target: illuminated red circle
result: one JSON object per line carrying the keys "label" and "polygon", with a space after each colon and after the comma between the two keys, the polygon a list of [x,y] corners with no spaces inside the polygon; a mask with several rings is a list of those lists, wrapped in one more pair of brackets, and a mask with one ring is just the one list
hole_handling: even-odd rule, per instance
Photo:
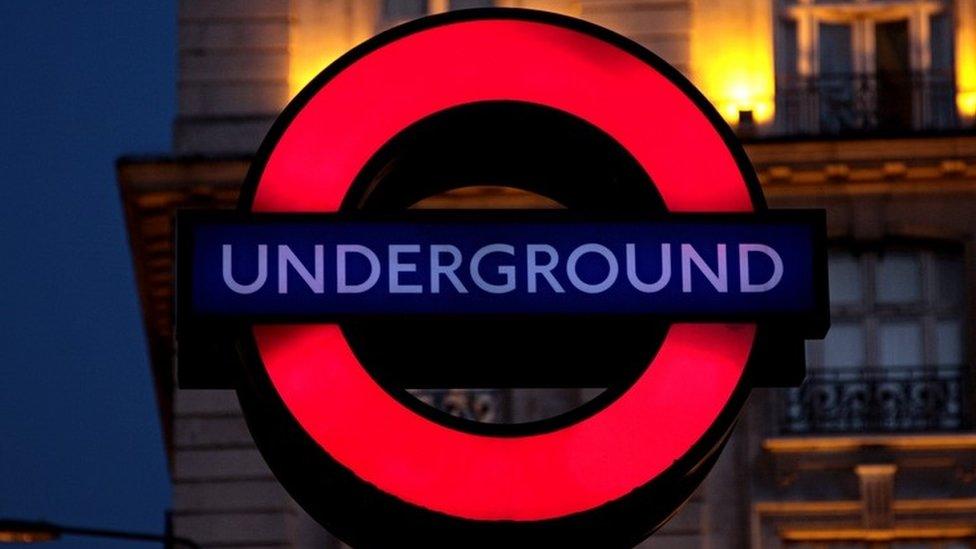
{"label": "illuminated red circle", "polygon": [[[411,504],[463,519],[531,521],[556,518],[589,510],[621,498],[664,473],[696,444],[721,415],[741,381],[756,334],[753,324],[674,324],[657,354],[636,383],[603,410],[575,424],[549,433],[504,437],[465,433],[432,421],[407,408],[380,387],[356,359],[337,324],[255,326],[253,332],[260,356],[277,393],[297,422],[322,449],[366,483]],[[403,129],[434,113],[472,102],[510,100],[534,103],[565,111],[602,129],[628,151],[649,174],[669,211],[708,212],[752,211],[750,188],[721,134],[693,100],[665,75],[624,49],[582,32],[544,22],[502,18],[451,22],[417,31],[369,52],[320,85],[279,138],[262,170],[251,208],[263,212],[335,212],[369,158]]]}

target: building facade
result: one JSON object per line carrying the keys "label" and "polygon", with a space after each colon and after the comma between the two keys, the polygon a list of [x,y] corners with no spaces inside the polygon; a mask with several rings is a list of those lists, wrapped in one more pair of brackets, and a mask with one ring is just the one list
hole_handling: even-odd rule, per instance
{"label": "building facade", "polygon": [[[772,207],[825,207],[828,217],[833,328],[825,340],[808,346],[808,381],[798,389],[758,389],[751,399],[727,448],[705,484],[647,547],[682,548],[976,548],[976,327],[976,0],[274,0],[180,0],[178,10],[178,115],[174,122],[172,156],[121,158],[118,172],[173,479],[174,532],[209,547],[341,547],[286,495],[254,447],[232,390],[175,390],[173,379],[173,212],[179,208],[233,208],[252,154],[279,111],[312,76],[354,45],[404,20],[451,9],[491,6],[527,7],[566,13],[606,26],[646,46],[691,78],[743,138]],[[447,392],[417,394],[445,410],[485,420],[534,418],[554,414],[589,397],[592,391]],[[539,197],[498,187],[469,189],[428,199],[428,207],[551,207]]]}

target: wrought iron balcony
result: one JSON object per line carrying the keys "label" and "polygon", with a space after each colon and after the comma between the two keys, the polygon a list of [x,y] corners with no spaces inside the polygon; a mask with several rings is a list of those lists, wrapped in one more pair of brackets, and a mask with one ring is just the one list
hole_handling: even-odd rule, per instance
{"label": "wrought iron balcony", "polygon": [[505,421],[505,391],[497,389],[419,389],[408,391],[423,402],[453,416],[484,423],[500,423]]}
{"label": "wrought iron balcony", "polygon": [[951,71],[928,71],[912,73],[901,72],[872,74],[842,73],[821,74],[811,77],[781,76],[777,91],[777,124],[780,133],[787,135],[845,135],[950,130],[958,127],[955,105],[955,84]]}
{"label": "wrought iron balcony", "polygon": [[868,433],[955,431],[970,428],[969,402],[964,368],[924,367],[906,368],[875,367],[859,369],[819,369],[809,371],[806,382],[800,387],[788,390],[783,399],[781,427],[783,434]]}

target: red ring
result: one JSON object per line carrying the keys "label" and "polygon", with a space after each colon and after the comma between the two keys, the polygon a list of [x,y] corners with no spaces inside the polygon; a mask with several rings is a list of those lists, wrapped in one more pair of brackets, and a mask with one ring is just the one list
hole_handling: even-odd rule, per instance
{"label": "red ring", "polygon": [[[621,497],[659,476],[701,439],[728,402],[743,374],[756,332],[753,324],[676,324],[671,327],[656,357],[639,380],[613,403],[587,419],[554,432],[516,437],[494,437],[461,432],[428,420],[399,403],[372,379],[351,351],[337,324],[254,327],[254,334],[263,363],[279,395],[299,424],[325,451],[367,483],[412,504],[464,519],[529,521],[554,518],[591,509]],[[368,53],[324,84],[290,123],[270,155],[256,191],[253,211],[335,212],[359,172],[373,153],[408,125],[441,110],[476,101],[513,100],[540,104],[566,111],[602,129],[628,150],[650,175],[670,211],[752,211],[748,185],[719,133],[691,99],[653,67],[617,46],[576,30],[534,21],[489,19],[451,23],[419,31]]]}

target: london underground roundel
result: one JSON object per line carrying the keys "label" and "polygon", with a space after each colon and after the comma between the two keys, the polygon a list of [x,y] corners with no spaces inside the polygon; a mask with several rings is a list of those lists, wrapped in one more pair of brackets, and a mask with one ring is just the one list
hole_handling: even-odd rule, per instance
{"label": "london underground roundel", "polygon": [[[803,339],[822,337],[827,327],[823,212],[767,210],[755,175],[739,143],[711,106],[677,71],[633,42],[583,21],[539,12],[492,8],[435,16],[397,27],[362,44],[321,73],[287,106],[257,153],[237,212],[182,212],[178,220],[178,366],[181,387],[235,387],[256,443],[281,483],[307,512],[352,546],[632,546],[661,526],[700,483],[716,459],[752,386],[794,384],[803,379]],[[480,423],[450,416],[412,397],[407,388],[602,387],[605,391],[585,405],[548,419],[514,424]],[[411,206],[454,189],[483,185],[511,187],[538,194],[564,207],[547,211],[420,211]]]}

